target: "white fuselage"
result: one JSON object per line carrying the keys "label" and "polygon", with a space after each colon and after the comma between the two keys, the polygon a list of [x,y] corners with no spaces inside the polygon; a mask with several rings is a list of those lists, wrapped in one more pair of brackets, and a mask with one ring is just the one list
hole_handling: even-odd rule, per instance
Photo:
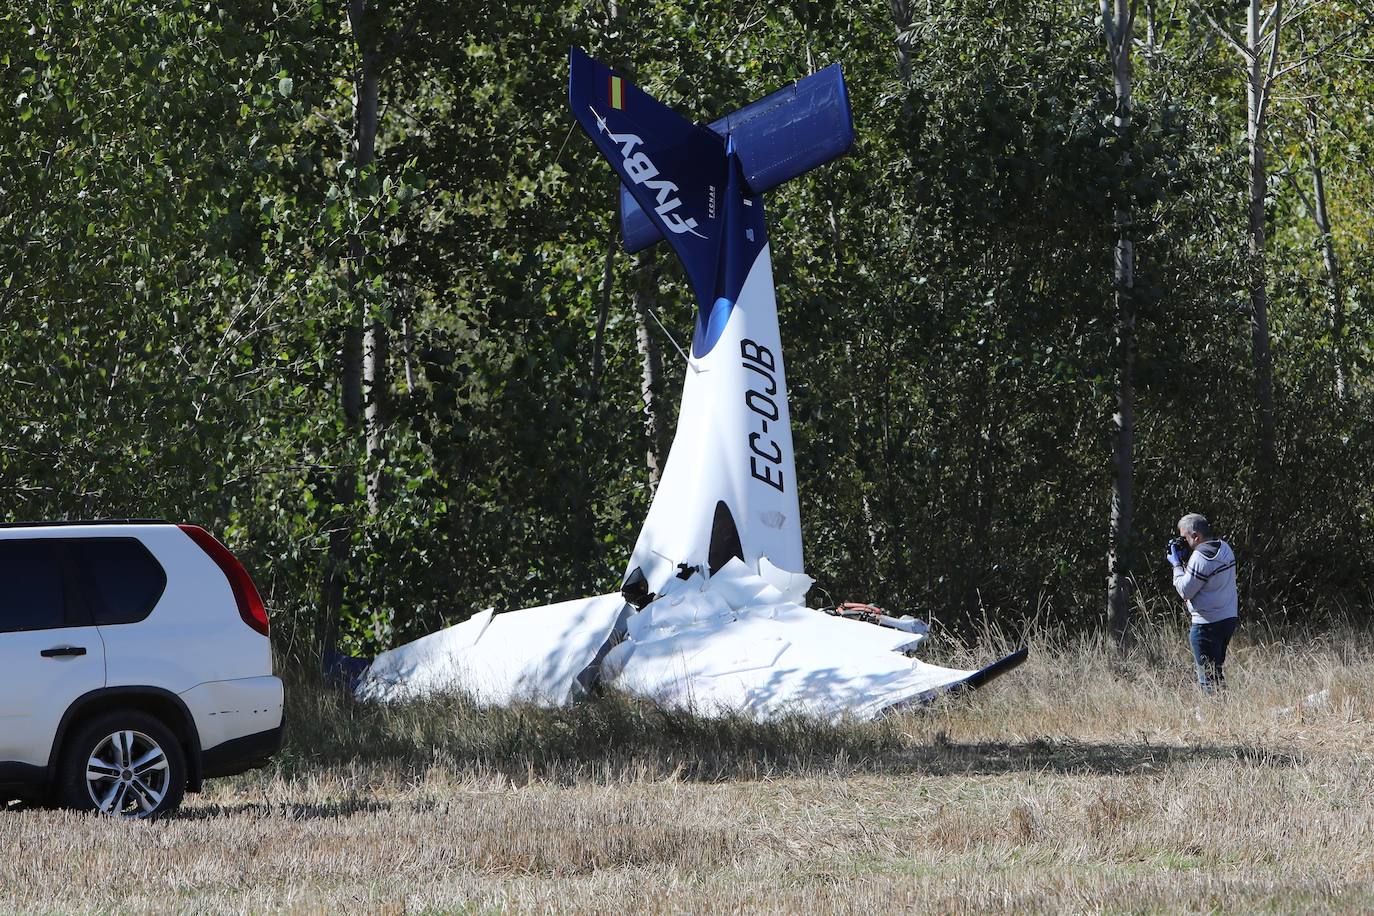
{"label": "white fuselage", "polygon": [[778,567],[795,572],[803,571],[801,528],[784,363],[768,246],[764,246],[751,267],[722,335],[705,356],[689,358],[676,434],[656,493],[627,569],[642,569],[651,592],[659,592],[681,563],[706,569],[717,504],[724,501],[734,519],[746,563],[754,565],[765,556]]}

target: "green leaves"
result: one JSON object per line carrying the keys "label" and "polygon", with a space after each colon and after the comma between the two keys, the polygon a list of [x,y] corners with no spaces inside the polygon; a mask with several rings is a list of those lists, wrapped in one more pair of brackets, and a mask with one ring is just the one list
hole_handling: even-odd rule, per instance
{"label": "green leaves", "polygon": [[[346,646],[365,652],[490,604],[513,608],[616,586],[648,499],[638,423],[639,369],[626,259],[616,259],[603,289],[615,185],[566,112],[566,46],[589,47],[689,114],[710,119],[832,61],[844,63],[858,135],[852,155],[770,194],[767,203],[796,429],[809,562],[826,595],[872,599],[951,620],[960,612],[1018,615],[1040,601],[1060,615],[1097,616],[1105,516],[1113,208],[1128,202],[1136,217],[1140,412],[1138,528],[1143,539],[1203,495],[1244,528],[1250,403],[1241,289],[1243,200],[1226,79],[1182,20],[1156,23],[1163,42],[1141,77],[1132,127],[1117,130],[1098,23],[1083,4],[934,2],[904,28],[907,68],[895,55],[889,4],[763,6],[744,29],[732,5],[626,4],[611,22],[604,6],[407,2],[387,7],[376,161],[359,168],[352,158],[355,47],[341,6],[290,0],[272,7],[175,5],[151,12],[102,0],[82,11],[46,6],[0,13],[0,87],[13,115],[0,121],[0,411],[0,485],[10,517],[161,514],[220,527],[248,557],[295,653],[304,654],[321,603],[331,533],[354,511],[345,582]],[[1292,442],[1280,469],[1293,512],[1329,519],[1343,556],[1371,557],[1369,373],[1374,222],[1367,216],[1370,84],[1354,68],[1313,76],[1302,94],[1323,99],[1335,238],[1347,264],[1352,401],[1334,406],[1320,383],[1330,345],[1310,224],[1288,182],[1273,187],[1281,412]],[[343,420],[340,365],[347,327],[366,318],[387,327],[392,413],[380,454],[372,454]],[[677,268],[665,257],[655,305],[676,338],[688,339],[694,316]],[[374,514],[340,497],[338,469],[383,478],[389,496]],[[1164,472],[1197,449],[1201,429],[1217,473],[1205,487]],[[599,340],[604,364],[591,400],[592,349]],[[356,265],[349,237],[366,240]]]}

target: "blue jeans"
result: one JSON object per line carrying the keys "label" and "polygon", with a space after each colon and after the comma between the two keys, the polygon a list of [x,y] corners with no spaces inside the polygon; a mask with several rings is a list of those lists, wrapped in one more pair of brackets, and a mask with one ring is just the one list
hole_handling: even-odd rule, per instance
{"label": "blue jeans", "polygon": [[1189,638],[1194,657],[1199,684],[1204,691],[1212,693],[1225,687],[1223,668],[1229,642],[1237,628],[1238,618],[1233,617],[1213,623],[1193,624],[1190,629]]}

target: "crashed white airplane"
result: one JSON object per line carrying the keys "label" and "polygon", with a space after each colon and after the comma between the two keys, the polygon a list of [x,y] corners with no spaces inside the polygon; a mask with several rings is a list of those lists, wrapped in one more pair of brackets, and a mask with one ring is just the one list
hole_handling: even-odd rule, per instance
{"label": "crashed white airplane", "polygon": [[926,632],[920,622],[861,610],[848,613],[807,608],[799,512],[785,374],[762,198],[763,192],[847,152],[853,138],[847,92],[837,64],[704,127],[687,121],[576,48],[571,50],[569,98],[576,118],[621,179],[621,215],[626,251],[635,252],[666,238],[686,269],[699,307],[675,439],[619,592],[497,615],[485,610],[464,622],[378,656],[356,687],[362,698],[388,700],[444,691],[460,691],[483,703],[565,704],[599,684],[707,715],[737,712],[763,718],[793,713],[828,718],[866,718],[955,689],[977,687],[1024,661],[1025,648],[976,672],[932,666],[909,657]]}

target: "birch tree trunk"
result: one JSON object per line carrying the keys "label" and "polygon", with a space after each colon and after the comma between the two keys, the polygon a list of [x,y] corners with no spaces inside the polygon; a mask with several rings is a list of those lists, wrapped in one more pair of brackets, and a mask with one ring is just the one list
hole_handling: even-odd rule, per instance
{"label": "birch tree trunk", "polygon": [[[369,255],[364,226],[357,226],[349,237],[349,288],[363,336],[362,353],[362,374],[365,440],[368,475],[366,491],[370,513],[376,513],[380,507],[381,471],[379,467],[387,408],[386,404],[388,340],[387,329],[380,310],[371,300],[364,271]],[[374,163],[379,122],[379,100],[382,63],[370,20],[376,14],[361,0],[352,0],[349,9],[359,61],[354,84],[354,138],[352,158],[356,172],[359,176]]]}
{"label": "birch tree trunk", "polygon": [[1317,2],[1299,3],[1294,11],[1286,13],[1284,0],[1275,0],[1265,12],[1262,0],[1248,0],[1245,37],[1238,38],[1195,3],[1212,27],[1239,54],[1244,68],[1247,95],[1248,198],[1247,215],[1248,260],[1247,281],[1250,312],[1254,394],[1256,414],[1255,458],[1255,507],[1252,543],[1252,602],[1261,607],[1266,601],[1268,538],[1272,529],[1273,479],[1276,468],[1276,423],[1267,295],[1267,235],[1264,212],[1268,181],[1267,158],[1267,125],[1268,107],[1276,80],[1298,64],[1278,70],[1283,26],[1316,6]]}
{"label": "birch tree trunk", "polygon": [[[1119,644],[1124,644],[1129,631],[1133,545],[1132,537],[1133,517],[1134,373],[1136,313],[1133,289],[1134,248],[1131,234],[1132,210],[1128,201],[1120,202],[1114,212],[1116,239],[1114,258],[1114,277],[1116,317],[1116,410],[1113,417],[1113,470],[1110,515],[1110,544],[1108,556],[1108,629]],[[1131,56],[1135,10],[1135,0],[1102,0],[1103,25],[1108,52],[1113,68],[1116,109],[1113,122],[1122,141],[1121,170],[1126,173],[1131,164],[1131,144],[1126,141],[1131,125],[1133,69]]]}
{"label": "birch tree trunk", "polygon": [[588,401],[594,404],[599,400],[601,379],[604,368],[604,337],[614,290],[614,271],[616,256],[619,249],[619,225],[613,222],[607,241],[607,250],[603,266],[602,292],[593,342],[592,362],[587,390]]}
{"label": "birch tree trunk", "polygon": [[913,12],[911,8],[912,0],[888,0],[897,33],[894,45],[901,79],[905,83],[911,75],[911,57],[909,44],[904,35],[910,28],[913,18]]}
{"label": "birch tree trunk", "polygon": [[[1265,202],[1268,181],[1266,144],[1267,114],[1270,84],[1278,54],[1283,10],[1282,0],[1277,0],[1268,17],[1262,15],[1261,0],[1250,0],[1247,12],[1246,44],[1250,52],[1247,61],[1247,135],[1249,160],[1248,242],[1249,266],[1248,275],[1255,399],[1257,415],[1256,450],[1256,543],[1254,581],[1257,586],[1254,596],[1257,603],[1263,603],[1267,549],[1264,540],[1271,528],[1272,504],[1272,482],[1275,466],[1275,421],[1267,294],[1267,240],[1265,220]],[[1266,36],[1265,22],[1273,23]]]}
{"label": "birch tree trunk", "polygon": [[1146,0],[1146,61],[1149,68],[1154,68],[1157,46],[1155,0]]}
{"label": "birch tree trunk", "polygon": [[[380,448],[383,411],[379,398],[384,371],[386,343],[385,330],[367,301],[365,269],[368,252],[362,226],[356,225],[347,237],[346,286],[351,308],[341,355],[341,394],[346,441],[350,447],[361,433],[366,451],[362,467],[368,467],[375,448]],[[364,0],[349,0],[348,17],[357,61],[353,78],[353,134],[350,157],[357,175],[374,162],[378,127],[381,65],[371,21],[373,13]],[[355,519],[358,465],[351,460],[354,448],[346,447],[336,470],[334,486],[335,513],[330,522],[321,632],[322,658],[326,661],[336,649],[337,629],[343,606],[344,586]],[[370,505],[375,498],[374,482],[370,474],[367,489]]]}
{"label": "birch tree trunk", "polygon": [[[660,399],[663,373],[662,351],[653,329],[651,311],[657,279],[656,255],[652,247],[635,255],[631,276],[632,298],[636,321],[636,345],[641,358],[641,394],[643,405],[643,425],[646,447],[646,456],[651,496],[656,491],[671,443],[666,425],[663,421]],[[613,255],[618,234],[614,228],[606,264],[607,298],[608,304]],[[623,9],[616,0],[607,3],[607,23],[613,24],[622,17]]]}
{"label": "birch tree trunk", "polygon": [[646,454],[651,494],[656,491],[670,444],[667,440],[667,430],[662,418],[659,394],[662,390],[663,365],[661,348],[652,328],[651,306],[657,275],[654,255],[651,249],[638,255],[633,273],[633,301],[636,317],[636,337],[642,365],[641,388]]}
{"label": "birch tree trunk", "polygon": [[1344,399],[1346,387],[1346,358],[1344,340],[1344,293],[1339,263],[1335,249],[1326,198],[1324,173],[1318,150],[1319,125],[1314,104],[1309,100],[1305,106],[1309,133],[1307,147],[1309,165],[1313,186],[1311,212],[1321,239],[1324,266],[1330,287],[1330,323],[1334,352],[1335,394],[1338,399]]}

